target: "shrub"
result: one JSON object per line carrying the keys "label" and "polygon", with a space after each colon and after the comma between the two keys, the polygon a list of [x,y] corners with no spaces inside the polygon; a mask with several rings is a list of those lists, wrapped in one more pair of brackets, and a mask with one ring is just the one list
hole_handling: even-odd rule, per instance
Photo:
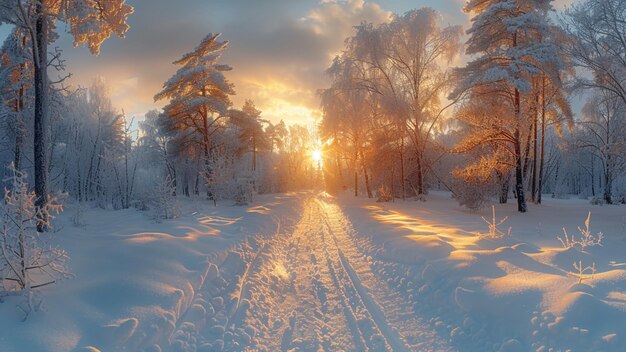
{"label": "shrub", "polygon": [[35,207],[36,196],[34,192],[29,192],[25,174],[10,166],[11,175],[8,180],[11,188],[5,189],[4,200],[1,205],[0,254],[0,277],[4,295],[22,293],[28,298],[26,308],[21,308],[27,317],[30,311],[36,310],[39,305],[33,302],[33,294],[32,290],[52,284],[62,279],[70,276],[67,265],[68,255],[64,250],[50,244],[51,232],[38,232],[37,227],[51,229],[51,220],[62,211],[62,207],[57,198],[52,197],[47,205],[43,208]]}
{"label": "shrub", "polygon": [[381,185],[377,190],[377,202],[389,202],[393,200],[393,195],[389,189],[385,185]]}

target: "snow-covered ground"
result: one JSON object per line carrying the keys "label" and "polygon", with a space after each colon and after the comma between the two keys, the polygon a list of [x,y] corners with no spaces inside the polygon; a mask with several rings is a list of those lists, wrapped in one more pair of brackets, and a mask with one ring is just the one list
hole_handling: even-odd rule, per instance
{"label": "snow-covered ground", "polygon": [[[57,223],[57,240],[69,253],[75,278],[42,289],[45,311],[31,314],[24,323],[15,297],[0,304],[0,351],[241,351],[245,350],[356,351],[621,351],[626,338],[626,207],[612,206],[597,207],[582,200],[545,200],[546,204],[531,208],[528,214],[517,214],[513,204],[496,206],[497,218],[510,217],[501,227],[505,233],[510,225],[511,235],[501,239],[482,238],[488,227],[481,217],[492,218],[490,209],[475,214],[461,208],[445,193],[432,193],[427,202],[409,201],[381,204],[365,199],[307,192],[260,197],[249,207],[220,206],[215,209],[205,201],[184,201],[182,217],[156,224],[145,212],[86,209],[81,227],[73,226],[74,206],[70,205]],[[558,239],[564,226],[570,235],[577,235],[591,209],[591,231],[604,233],[603,246],[564,249]],[[595,263],[596,275],[586,275],[580,284],[571,264],[582,260],[583,267]]]}
{"label": "snow-covered ground", "polygon": [[[514,204],[496,205],[497,218],[510,217],[501,227],[506,234],[511,227],[511,235],[501,239],[481,239],[479,235],[488,233],[488,226],[481,217],[492,220],[491,208],[477,213],[458,207],[448,193],[432,193],[426,202],[411,201],[382,204],[344,197],[339,201],[360,235],[368,239],[362,248],[380,265],[379,273],[387,278],[389,283],[414,303],[417,312],[425,318],[429,317],[443,338],[447,337],[461,351],[623,351],[626,337],[626,206],[591,206],[587,200],[574,199],[566,200],[546,199],[543,206],[531,206],[528,214],[517,214]],[[565,249],[556,236],[563,237],[563,227],[571,235],[579,236],[578,226],[585,228],[584,223],[589,211],[592,213],[590,227],[592,233],[603,232],[602,246],[587,247],[583,252],[580,247]],[[588,271],[580,284],[573,263],[580,263],[585,267],[595,264],[596,272],[592,277]]]}
{"label": "snow-covered ground", "polygon": [[187,329],[189,322],[206,313],[211,301],[210,297],[203,296],[203,285],[216,271],[215,264],[221,263],[230,250],[235,249],[251,238],[274,233],[276,225],[273,219],[279,216],[286,224],[299,218],[302,196],[294,193],[275,196],[260,196],[251,207],[226,206],[227,202],[215,208],[205,200],[188,201],[180,196],[182,214],[181,218],[155,223],[148,212],[142,212],[132,209],[117,211],[86,207],[82,216],[83,226],[74,227],[75,205],[70,204],[55,224],[57,242],[69,252],[74,278],[42,289],[45,312],[32,313],[25,322],[20,322],[24,315],[16,306],[22,299],[11,297],[0,304],[0,352],[72,351],[88,346],[96,346],[100,351],[135,350],[159,351],[158,346],[166,346],[177,331]]}

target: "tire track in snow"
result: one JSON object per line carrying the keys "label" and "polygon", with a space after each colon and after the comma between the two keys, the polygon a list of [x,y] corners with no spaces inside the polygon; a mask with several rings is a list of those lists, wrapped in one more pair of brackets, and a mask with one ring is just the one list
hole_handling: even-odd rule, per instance
{"label": "tire track in snow", "polygon": [[268,351],[295,349],[300,350],[355,350],[350,338],[342,334],[347,324],[346,317],[338,316],[339,300],[343,295],[327,282],[328,273],[324,270],[325,264],[320,252],[322,250],[316,237],[321,219],[309,202],[294,232],[276,235],[268,241],[267,249],[249,265],[245,274],[241,276],[240,291],[249,293],[251,303],[246,315],[232,330],[248,329],[254,331],[254,335],[249,344],[241,349]]}
{"label": "tire track in snow", "polygon": [[210,351],[396,351],[451,350],[446,342],[439,340],[429,325],[416,316],[412,305],[373,272],[373,263],[358,249],[366,240],[354,233],[351,225],[338,205],[313,197],[307,201],[300,219],[293,231],[261,236],[236,250],[237,266],[227,265],[219,270],[220,291],[210,293],[216,312],[198,338],[198,351],[206,350],[201,346],[210,346]]}

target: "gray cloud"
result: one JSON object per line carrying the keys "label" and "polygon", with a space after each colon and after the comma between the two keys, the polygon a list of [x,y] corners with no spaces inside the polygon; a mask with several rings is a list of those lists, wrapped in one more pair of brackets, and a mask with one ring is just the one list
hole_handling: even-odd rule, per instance
{"label": "gray cloud", "polygon": [[[319,100],[314,92],[327,84],[324,72],[332,57],[342,49],[344,39],[352,33],[352,27],[363,21],[378,23],[388,20],[391,11],[401,13],[416,7],[430,6],[444,13],[444,22],[454,24],[467,24],[467,16],[461,12],[464,0],[377,0],[373,2],[361,0],[261,0],[186,0],[182,1],[162,0],[126,0],[136,8],[129,21],[131,28],[125,39],[111,38],[104,43],[100,57],[92,57],[85,48],[72,48],[71,40],[65,35],[55,44],[62,48],[70,71],[74,74],[72,84],[87,86],[95,76],[103,76],[110,85],[114,103],[129,114],[141,115],[149,109],[163,105],[152,101],[153,95],[160,90],[162,83],[177,69],[171,62],[193,49],[208,32],[223,32],[223,38],[231,42],[222,61],[234,67],[228,77],[235,83],[237,95],[233,101],[240,106],[246,98],[253,98],[268,117],[274,120],[283,118],[292,122],[307,118],[318,108]],[[7,31],[6,27],[0,27],[0,34]]]}

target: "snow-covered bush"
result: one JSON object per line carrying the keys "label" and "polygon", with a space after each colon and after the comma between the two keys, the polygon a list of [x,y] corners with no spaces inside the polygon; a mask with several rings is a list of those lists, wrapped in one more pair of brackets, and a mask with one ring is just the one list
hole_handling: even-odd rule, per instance
{"label": "snow-covered bush", "polygon": [[70,275],[67,265],[68,256],[65,251],[49,244],[51,232],[39,233],[36,226],[43,225],[46,229],[51,226],[50,221],[62,211],[62,205],[53,197],[45,208],[36,208],[35,204],[36,194],[28,191],[25,174],[10,166],[12,176],[7,180],[11,187],[5,190],[4,200],[1,205],[2,214],[0,236],[0,279],[2,279],[2,289],[5,293],[27,291],[52,284]]}
{"label": "snow-covered bush", "polygon": [[[605,199],[599,196],[595,196],[590,199],[590,204],[595,205],[599,205],[601,206],[606,204],[606,203]],[[582,197],[582,199],[586,199],[586,197]]]}
{"label": "snow-covered bush", "polygon": [[508,215],[502,219],[498,221],[496,217],[496,213],[495,206],[492,205],[492,216],[491,220],[488,220],[483,217],[482,218],[485,223],[487,223],[489,231],[487,234],[482,234],[478,235],[482,238],[497,239],[503,238],[506,236],[510,236],[512,228],[510,226],[506,233],[498,228],[505,223],[508,218]]}
{"label": "snow-covered bush", "polygon": [[378,188],[377,193],[377,202],[389,202],[393,200],[393,195],[389,189],[384,185],[383,185]]}
{"label": "snow-covered bush", "polygon": [[483,208],[492,201],[492,197],[495,195],[494,190],[494,184],[491,182],[485,182],[479,180],[455,177],[455,179],[452,185],[453,191],[453,197],[457,200],[460,205],[472,210],[478,210]]}
{"label": "snow-covered bush", "polygon": [[150,202],[154,217],[157,222],[159,222],[164,219],[170,219],[178,217],[180,215],[180,211],[177,200],[175,196],[175,186],[173,181],[169,175],[163,179],[158,181],[155,188],[155,195]]}
{"label": "snow-covered bush", "polygon": [[251,182],[245,180],[237,183],[237,187],[233,198],[235,205],[239,206],[243,206],[247,205],[254,200],[255,193],[254,187]]}
{"label": "snow-covered bush", "polygon": [[557,238],[562,244],[564,248],[573,248],[579,245],[581,251],[585,251],[585,248],[598,245],[601,246],[604,235],[600,232],[596,234],[592,234],[590,228],[590,222],[591,212],[589,212],[584,224],[585,226],[584,228],[578,227],[578,230],[581,236],[577,239],[575,235],[569,236],[565,228],[563,228],[564,237],[557,236]]}

